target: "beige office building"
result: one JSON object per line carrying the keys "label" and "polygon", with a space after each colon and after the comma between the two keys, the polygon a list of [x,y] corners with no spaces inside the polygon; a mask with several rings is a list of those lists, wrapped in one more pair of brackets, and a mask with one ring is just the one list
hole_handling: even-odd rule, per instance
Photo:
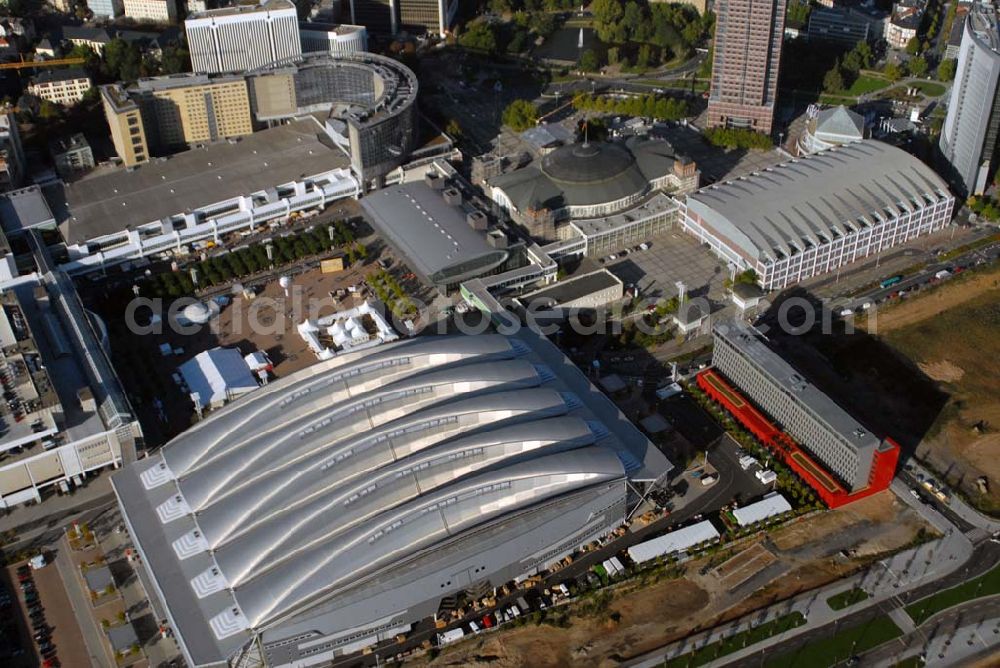
{"label": "beige office building", "polygon": [[119,84],[101,86],[101,94],[104,111],[116,152],[125,166],[133,166],[149,159],[148,146],[140,109],[137,103],[130,98],[124,87]]}
{"label": "beige office building", "polygon": [[[103,90],[116,89],[137,109],[141,118],[141,134],[154,154],[168,153],[194,145],[248,135],[254,132],[246,81],[240,76],[210,77],[206,75],[183,74],[141,81],[125,90],[119,85],[105,86]],[[116,117],[122,113],[111,108],[106,101],[105,110],[114,137],[116,124],[126,131],[122,147],[116,140],[115,145],[125,165],[143,161],[137,158],[131,163],[129,154],[131,141],[134,137],[134,112],[123,124]]]}
{"label": "beige office building", "polygon": [[156,150],[165,151],[183,148],[195,144],[248,135],[254,132],[246,83],[242,77],[232,77],[221,79],[202,77],[182,77],[183,81],[177,86],[173,80],[139,81],[138,91],[147,129],[155,128],[156,137],[154,143]]}

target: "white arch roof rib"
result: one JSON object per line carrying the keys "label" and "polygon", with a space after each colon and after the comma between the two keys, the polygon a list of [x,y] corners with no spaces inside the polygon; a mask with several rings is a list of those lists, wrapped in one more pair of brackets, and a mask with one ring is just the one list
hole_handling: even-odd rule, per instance
{"label": "white arch roof rib", "polygon": [[915,202],[935,202],[949,195],[945,182],[927,166],[901,149],[873,140],[863,140],[786,162],[761,172],[710,186],[688,195],[687,207],[722,233],[750,257],[764,259],[776,251],[788,255],[791,250],[821,243],[820,236],[832,239],[834,230],[840,231],[857,220],[887,210],[912,210]]}
{"label": "white arch roof rib", "polygon": [[[452,575],[442,558],[488,563],[495,577],[527,564],[550,549],[616,526],[625,513],[626,479],[652,482],[670,471],[671,464],[554,345],[527,330],[511,338],[499,335],[418,337],[321,364],[273,383],[215,413],[153,455],[117,471],[112,480],[133,538],[192,666],[227,660],[256,633],[276,634],[316,622],[324,633],[371,621],[338,616],[342,604],[367,600],[372,582],[384,598],[388,581],[398,590],[401,615],[413,605],[435,605]],[[394,570],[401,563],[422,574],[420,581],[408,581]],[[503,545],[502,562],[482,544]]]}
{"label": "white arch roof rib", "polygon": [[[233,446],[233,436],[253,430],[257,434],[285,428],[287,421],[303,411],[308,411],[317,398],[329,401],[331,392],[341,393],[364,390],[424,371],[429,367],[459,363],[474,359],[511,359],[524,353],[503,337],[474,336],[457,338],[448,344],[441,341],[419,345],[412,339],[378,349],[345,354],[309,367],[291,377],[276,381],[219,411],[210,421],[202,422],[175,439],[165,459],[175,475],[180,476],[195,466]],[[221,448],[210,447],[221,443]]]}
{"label": "white arch roof rib", "polygon": [[234,590],[241,609],[254,628],[266,626],[276,618],[290,613],[311,599],[317,599],[391,562],[400,560],[428,546],[505,514],[515,513],[546,499],[624,476],[620,461],[609,451],[591,448],[571,453],[554,454],[485,473],[456,483],[381,515],[378,520],[356,528],[334,541],[313,546],[287,559],[278,567]]}
{"label": "white arch roof rib", "polygon": [[178,485],[192,508],[200,512],[232,484],[265,462],[271,467],[271,457],[302,456],[333,439],[363,433],[396,417],[402,417],[423,407],[472,393],[508,389],[525,389],[538,386],[543,382],[536,367],[526,360],[511,360],[501,363],[491,361],[432,372],[398,381],[362,395],[331,404],[321,401],[311,401],[311,407],[316,411],[296,417],[280,434],[271,431],[246,440],[238,440],[221,455],[216,456],[179,478]]}
{"label": "white arch roof rib", "polygon": [[360,467],[352,473],[344,472],[345,466],[335,467],[346,451],[355,452],[355,458],[360,459],[359,453],[370,451],[374,453],[378,464],[399,459],[452,438],[500,424],[564,415],[570,410],[562,394],[550,389],[538,388],[478,396],[435,407],[384,425],[363,435],[348,439],[334,438],[305,458],[299,458],[279,468],[271,465],[233,485],[212,504],[199,513],[199,523],[215,548],[231,537],[246,532],[277,514],[286,513],[327,489],[329,482],[328,471],[336,467],[341,483],[374,468],[376,464]]}
{"label": "white arch roof rib", "polygon": [[567,416],[530,423],[517,424],[447,442],[373,471],[366,475],[342,482],[335,467],[329,473],[336,481],[305,504],[272,515],[268,521],[256,524],[253,529],[218,547],[214,556],[235,586],[255,578],[291,554],[319,541],[335,541],[344,532],[399,505],[477,471],[549,452],[573,449],[595,443],[596,437],[581,418]]}

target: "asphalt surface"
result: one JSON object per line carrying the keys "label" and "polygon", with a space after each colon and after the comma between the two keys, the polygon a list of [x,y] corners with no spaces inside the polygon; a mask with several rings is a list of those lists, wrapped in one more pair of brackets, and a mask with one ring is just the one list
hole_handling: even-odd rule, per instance
{"label": "asphalt surface", "polygon": [[[875,648],[861,655],[859,666],[875,666],[885,662],[894,662],[902,655],[911,655],[915,652],[914,648],[924,648],[932,643],[933,638],[954,638],[960,635],[959,630],[964,627],[1000,617],[1000,598],[993,597],[984,599],[976,599],[942,612],[928,620],[914,631],[907,633],[895,640]],[[995,640],[993,645],[973,654],[987,655],[996,653],[997,628],[993,627],[992,632],[988,634],[989,640]],[[928,659],[947,659],[947,655],[928,653]]]}
{"label": "asphalt surface", "polygon": [[[991,569],[1000,561],[1000,545],[986,541],[975,548],[973,555],[963,568],[927,584],[878,604],[847,615],[834,622],[800,634],[777,646],[763,650],[769,657],[781,655],[796,651],[813,641],[829,637],[834,634],[837,630],[857,626],[888,615],[891,610],[917,601],[925,597],[979,576]],[[749,668],[759,666],[761,662],[760,653],[723,665],[741,668]],[[937,616],[927,621],[921,628],[927,627],[937,621]]]}

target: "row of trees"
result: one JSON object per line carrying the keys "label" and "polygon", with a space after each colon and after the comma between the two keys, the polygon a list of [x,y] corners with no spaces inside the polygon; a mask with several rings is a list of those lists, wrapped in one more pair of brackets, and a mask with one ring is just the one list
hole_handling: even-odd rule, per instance
{"label": "row of trees", "polygon": [[186,45],[182,43],[171,44],[163,48],[159,60],[150,53],[145,53],[137,42],[128,42],[118,37],[108,42],[100,55],[87,45],[77,45],[68,53],[67,58],[84,58],[84,68],[97,82],[134,81],[142,77],[171,74],[190,71],[190,58]]}
{"label": "row of trees", "polygon": [[557,16],[548,12],[519,10],[513,13],[511,21],[506,23],[479,21],[469,24],[464,32],[458,34],[457,43],[464,48],[491,55],[503,52],[517,54],[524,52],[533,42],[536,37],[547,39],[558,27]]}
{"label": "row of trees", "polygon": [[661,120],[668,120],[675,121],[687,117],[690,113],[688,103],[685,99],[657,97],[653,95],[649,95],[624,98],[614,98],[609,96],[582,94],[574,97],[573,104],[575,109],[630,116],[639,116]]}
{"label": "row of trees", "polygon": [[579,5],[575,0],[489,0],[489,9],[493,12],[499,14],[507,14],[520,11],[531,12],[554,12],[570,10]]}
{"label": "row of trees", "polygon": [[726,128],[718,127],[704,130],[703,136],[711,145],[728,148],[766,150],[773,148],[773,143],[769,135],[742,128]]}
{"label": "row of trees", "polygon": [[397,318],[413,318],[417,313],[417,309],[401,285],[392,274],[383,269],[369,277],[368,281],[379,300],[384,303]]}
{"label": "row of trees", "polygon": [[969,198],[967,203],[971,211],[981,217],[990,221],[995,221],[1000,220],[1000,202],[993,198],[985,195],[983,196],[974,196]]}
{"label": "row of trees", "polygon": [[[326,252],[338,247],[347,247],[348,262],[367,257],[367,250],[363,245],[355,243],[353,235],[343,222],[338,222],[334,227],[333,240],[325,228],[318,228],[292,236],[276,238],[266,243],[258,243],[227,253],[192,263],[179,272],[162,272],[151,277],[144,291],[144,295],[174,298],[193,293],[197,289],[228,283],[237,278],[248,276],[275,266],[287,264]],[[267,243],[272,245],[273,263],[267,257]],[[199,279],[196,285],[191,275],[192,268]]]}
{"label": "row of trees", "polygon": [[671,3],[650,3],[645,0],[630,0],[624,3],[619,0],[593,0],[590,6],[598,36],[602,42],[609,44],[646,43],[668,50],[676,57],[689,55],[693,48],[711,33],[714,26],[714,15],[708,12],[702,17],[691,5]]}

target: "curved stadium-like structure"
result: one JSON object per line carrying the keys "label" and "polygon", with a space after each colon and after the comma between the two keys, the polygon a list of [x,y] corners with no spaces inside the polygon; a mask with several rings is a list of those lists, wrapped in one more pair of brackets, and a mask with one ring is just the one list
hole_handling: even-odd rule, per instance
{"label": "curved stadium-like structure", "polygon": [[367,181],[380,178],[400,164],[412,150],[417,137],[417,78],[409,68],[395,60],[368,52],[352,53],[313,53],[274,63],[247,73],[254,102],[255,118],[263,123],[308,114],[322,116],[330,133],[351,156],[354,171]]}
{"label": "curved stadium-like structure", "polygon": [[165,446],[160,452],[114,475],[113,485],[149,578],[191,666],[221,664],[246,651],[257,652],[268,666],[313,665],[409,629],[411,624],[437,611],[441,598],[463,590],[488,588],[543,567],[621,524],[627,510],[627,480],[654,482],[672,466],[550,342],[525,332],[517,337],[494,335],[419,338],[334,358],[273,383],[223,409]]}

